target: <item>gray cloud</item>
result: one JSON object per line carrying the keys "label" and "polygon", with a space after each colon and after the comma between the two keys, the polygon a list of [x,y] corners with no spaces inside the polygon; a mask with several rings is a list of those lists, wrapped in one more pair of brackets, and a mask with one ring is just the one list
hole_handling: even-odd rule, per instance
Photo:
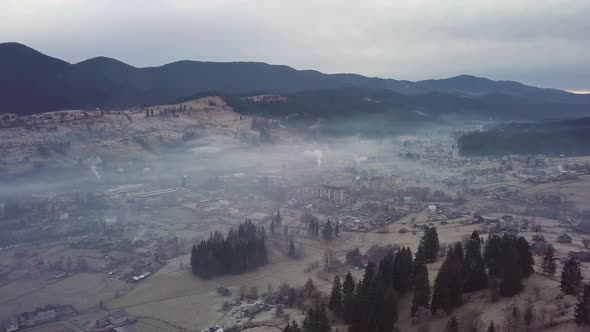
{"label": "gray cloud", "polygon": [[299,69],[316,69],[326,72],[355,72],[367,75],[413,80],[444,77],[467,73],[498,79],[518,80],[529,84],[567,89],[590,89],[590,1],[549,0],[462,1],[457,0],[359,1],[346,0],[334,1],[286,1],[254,0],[248,1],[124,0],[79,1],[71,0],[3,0],[0,4],[0,40],[23,42],[48,54],[74,62],[98,55],[110,56],[137,66],[150,66],[183,59],[219,61],[251,60],[290,65]]}

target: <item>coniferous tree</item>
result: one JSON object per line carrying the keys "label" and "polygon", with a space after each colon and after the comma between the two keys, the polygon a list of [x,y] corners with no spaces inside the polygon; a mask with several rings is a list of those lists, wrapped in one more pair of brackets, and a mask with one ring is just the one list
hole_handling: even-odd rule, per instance
{"label": "coniferous tree", "polygon": [[449,249],[446,259],[448,262],[448,285],[450,293],[451,305],[453,307],[457,307],[463,304],[462,294],[463,296],[463,278],[462,274],[463,266],[462,261],[463,257],[462,248],[459,243],[459,246],[454,246]]}
{"label": "coniferous tree", "polygon": [[377,332],[388,332],[393,331],[394,325],[398,318],[397,305],[398,300],[396,293],[392,288],[388,288],[385,292],[383,298],[382,305],[376,308],[377,312]]}
{"label": "coniferous tree", "polygon": [[328,307],[337,317],[341,317],[342,311],[342,287],[339,276],[335,276],[329,300]]}
{"label": "coniferous tree", "polygon": [[490,277],[500,277],[499,273],[500,267],[500,253],[501,238],[497,235],[491,233],[485,244],[484,253],[484,263],[488,269],[488,273]]}
{"label": "coniferous tree", "polygon": [[527,277],[531,275],[534,271],[534,266],[535,262],[532,254],[530,246],[527,241],[524,237],[519,237],[517,241],[517,245],[518,263],[521,268],[522,274],[523,277]]}
{"label": "coniferous tree", "polygon": [[463,272],[465,281],[464,288],[466,292],[474,291],[483,289],[487,287],[487,277],[484,263],[481,252],[481,244],[479,234],[474,230],[466,247],[466,252],[463,267]]}
{"label": "coniferous tree", "polygon": [[288,256],[292,258],[293,258],[297,256],[295,245],[293,240],[291,240],[289,241]]}
{"label": "coniferous tree", "polygon": [[555,275],[557,266],[555,261],[554,254],[554,250],[553,246],[550,245],[547,250],[544,256],[543,255],[542,268],[543,273],[544,273],[550,276],[554,276]]}
{"label": "coniferous tree", "polygon": [[237,229],[230,229],[225,239],[221,232],[215,232],[211,234],[208,240],[201,241],[198,245],[193,246],[191,252],[191,267],[194,274],[202,278],[208,278],[219,275],[234,273],[240,273],[246,271],[251,270],[268,262],[267,251],[265,242],[266,238],[264,228],[257,227],[249,219],[247,221],[239,225]]}
{"label": "coniferous tree", "polygon": [[575,294],[580,286],[583,279],[580,268],[580,263],[575,258],[571,258],[565,262],[562,270],[560,287],[562,291],[566,294]]}
{"label": "coniferous tree", "polygon": [[422,262],[434,262],[438,257],[440,245],[438,235],[436,228],[432,227],[428,227],[425,231],[421,239],[416,256],[417,261]]}
{"label": "coniferous tree", "polygon": [[271,221],[270,225],[269,229],[270,227],[270,231],[273,236],[275,232],[275,225],[274,221]]}
{"label": "coniferous tree", "polygon": [[422,263],[423,264],[418,265],[416,271],[415,276],[415,280],[414,295],[411,310],[411,316],[413,317],[419,307],[423,307],[428,310],[430,299],[430,289],[428,273],[426,265]]}
{"label": "coniferous tree", "polygon": [[289,323],[283,330],[283,332],[302,332],[301,328],[299,326],[295,320],[293,320],[290,325]]}
{"label": "coniferous tree", "polygon": [[335,237],[338,237],[340,233],[339,225],[339,221],[337,220],[336,220],[334,228],[334,233]]}
{"label": "coniferous tree", "polygon": [[318,239],[319,237],[319,229],[320,227],[319,220],[317,220],[315,221],[314,230],[314,238]]}
{"label": "coniferous tree", "polygon": [[393,261],[393,280],[392,280],[394,288],[402,295],[411,289],[413,269],[414,265],[412,258],[412,254],[410,248],[402,247],[396,254]]}
{"label": "coniferous tree", "polygon": [[575,307],[574,311],[574,315],[576,324],[581,325],[590,325],[590,281],[584,288],[583,293],[579,296],[578,301]]}
{"label": "coniferous tree", "polygon": [[333,238],[333,228],[329,219],[327,221],[322,229],[322,236],[323,240],[327,241],[331,241]]}
{"label": "coniferous tree", "polygon": [[375,276],[375,262],[369,261],[365,268],[363,277],[357,286],[354,303],[354,316],[350,331],[357,332],[365,331],[372,322],[370,317],[371,313],[371,304],[373,299],[371,297],[371,291],[374,285],[373,280]]}
{"label": "coniferous tree", "polygon": [[488,327],[487,332],[496,332],[496,329],[493,321],[491,321],[489,326]]}
{"label": "coniferous tree", "polygon": [[346,323],[351,324],[352,319],[354,314],[355,287],[355,283],[350,272],[348,272],[345,278],[342,289],[342,310],[343,318]]}
{"label": "coniferous tree", "polygon": [[304,320],[302,324],[302,332],[329,332],[331,329],[324,305],[322,304],[317,304],[313,309],[309,309]]}
{"label": "coniferous tree", "polygon": [[518,263],[517,251],[515,241],[512,241],[508,238],[505,243],[503,238],[502,259],[502,265],[501,269],[502,279],[499,286],[499,295],[506,297],[510,297],[518,293],[523,289],[522,276],[522,270]]}
{"label": "coniferous tree", "polygon": [[393,287],[394,271],[395,273],[394,267],[394,263],[395,259],[394,256],[393,251],[389,251],[379,263],[378,267],[378,271],[381,275],[383,279],[386,288]]}
{"label": "coniferous tree", "polygon": [[430,308],[433,314],[439,309],[441,309],[448,314],[451,312],[451,296],[449,286],[449,271],[448,260],[445,260],[439,270],[435,279],[433,290],[431,303]]}
{"label": "coniferous tree", "polygon": [[444,332],[459,332],[459,324],[455,316],[451,316],[446,325]]}

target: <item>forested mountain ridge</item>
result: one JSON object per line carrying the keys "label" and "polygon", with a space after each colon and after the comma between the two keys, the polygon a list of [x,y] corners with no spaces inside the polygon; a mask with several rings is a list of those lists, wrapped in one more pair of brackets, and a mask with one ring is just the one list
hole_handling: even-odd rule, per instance
{"label": "forested mountain ridge", "polygon": [[[312,70],[297,70],[287,66],[253,62],[216,62],[180,61],[157,67],[137,68],[114,59],[103,57],[97,57],[74,64],[50,57],[24,45],[16,43],[1,43],[0,48],[0,113],[28,114],[65,109],[124,108],[136,106],[166,103],[199,93],[214,91],[220,94],[242,94],[261,90],[274,93],[289,94],[317,90],[346,89],[350,88],[374,91],[385,91],[403,96],[439,95],[445,98],[472,98],[491,106],[495,103],[515,105],[520,109],[530,110],[544,103],[559,105],[560,110],[579,112],[590,104],[590,95],[578,95],[559,90],[530,87],[516,82],[496,81],[465,75],[440,80],[410,81],[367,77],[355,74],[326,74]],[[448,107],[443,101],[437,101],[441,108]]]}

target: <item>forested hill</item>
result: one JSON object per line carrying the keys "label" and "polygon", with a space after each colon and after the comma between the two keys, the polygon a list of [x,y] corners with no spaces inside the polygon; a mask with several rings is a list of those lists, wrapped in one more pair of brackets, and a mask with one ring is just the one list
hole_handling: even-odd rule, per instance
{"label": "forested hill", "polygon": [[590,155],[590,117],[581,119],[537,124],[516,124],[504,125],[490,130],[467,133],[460,136],[458,140],[459,151],[463,155],[475,155],[484,156],[488,155],[501,156],[512,154],[535,154],[577,156],[584,155]]}
{"label": "forested hill", "polygon": [[287,66],[253,62],[214,62],[180,61],[157,67],[137,68],[111,58],[99,57],[73,64],[45,55],[24,45],[16,43],[1,43],[0,48],[0,113],[27,114],[66,109],[123,108],[136,106],[168,103],[201,92],[216,91],[222,94],[233,93],[246,93],[258,90],[263,90],[275,93],[288,94],[306,91],[351,88],[370,90],[382,90],[407,96],[429,94],[437,94],[441,97],[435,103],[442,108],[451,106],[446,103],[446,96],[478,99],[489,105],[510,103],[518,112],[534,110],[545,103],[559,105],[560,115],[580,112],[582,107],[590,105],[590,95],[577,95],[560,90],[536,88],[509,81],[496,81],[465,75],[445,79],[414,82],[390,79],[372,78],[354,74],[326,74],[312,70],[297,70]]}

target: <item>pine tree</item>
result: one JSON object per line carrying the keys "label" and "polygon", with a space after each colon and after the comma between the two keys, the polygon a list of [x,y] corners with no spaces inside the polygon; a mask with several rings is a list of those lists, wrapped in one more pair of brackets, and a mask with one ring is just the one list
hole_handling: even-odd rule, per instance
{"label": "pine tree", "polygon": [[342,312],[343,318],[346,323],[350,324],[354,313],[355,288],[355,284],[350,272],[348,272],[345,278],[342,289]]}
{"label": "pine tree", "polygon": [[557,268],[554,256],[554,249],[552,245],[550,245],[547,250],[544,256],[543,255],[542,268],[543,273],[544,273],[550,276],[554,276],[556,272],[556,268]]}
{"label": "pine tree", "polygon": [[487,330],[487,332],[496,332],[496,329],[493,321],[491,321],[489,326]]}
{"label": "pine tree", "polygon": [[455,316],[451,316],[451,317],[448,321],[446,326],[444,332],[459,332],[459,324]]}
{"label": "pine tree", "polygon": [[415,277],[415,284],[414,295],[411,310],[411,316],[413,317],[419,307],[423,307],[427,309],[429,307],[430,297],[430,289],[428,273],[426,266],[424,263],[417,266]]}
{"label": "pine tree", "polygon": [[565,262],[562,270],[560,287],[562,291],[566,294],[575,294],[580,286],[583,279],[581,273],[580,267],[580,263],[575,258],[571,258]]}
{"label": "pine tree", "polygon": [[479,234],[474,230],[466,247],[466,253],[463,266],[463,276],[465,281],[464,288],[466,292],[474,291],[483,289],[487,287],[487,277],[484,263],[481,252],[481,244]]}
{"label": "pine tree", "polygon": [[336,317],[340,317],[342,313],[342,287],[341,282],[339,276],[335,276],[330,297],[329,299],[328,308],[333,312]]}
{"label": "pine tree", "polygon": [[584,288],[583,293],[579,296],[578,301],[576,305],[574,311],[575,315],[575,320],[576,324],[581,325],[590,325],[590,281]]}

